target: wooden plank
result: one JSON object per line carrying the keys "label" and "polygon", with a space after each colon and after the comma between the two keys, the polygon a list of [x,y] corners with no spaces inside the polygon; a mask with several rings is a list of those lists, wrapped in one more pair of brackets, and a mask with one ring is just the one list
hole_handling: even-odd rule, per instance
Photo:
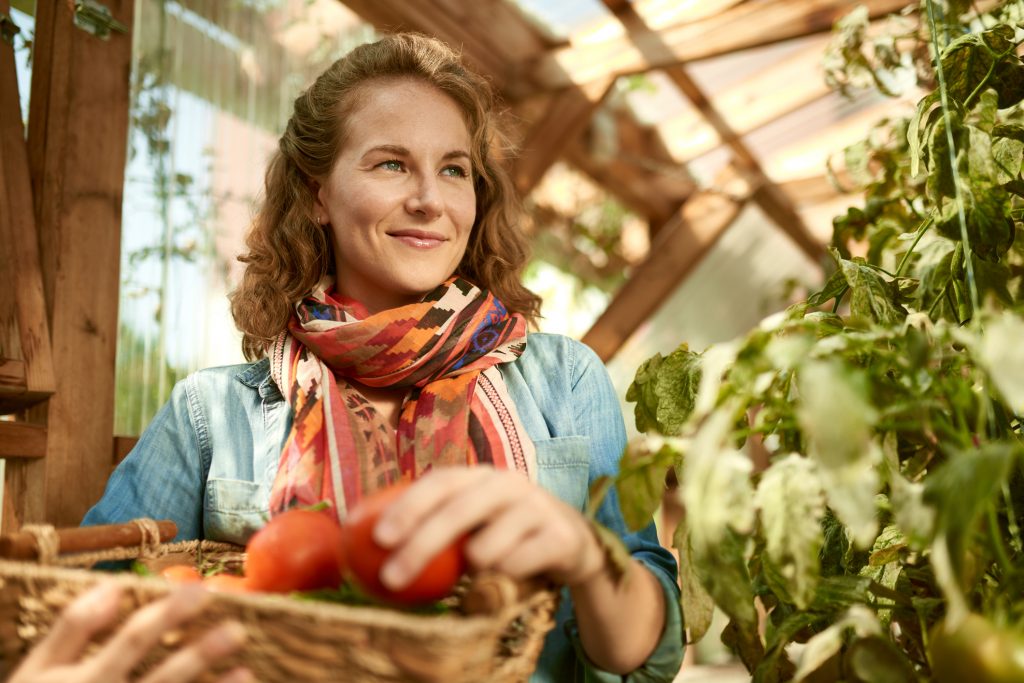
{"label": "wooden plank", "polygon": [[646,319],[650,317],[674,291],[736,219],[746,200],[732,198],[721,193],[704,191],[694,195],[658,234],[651,246],[648,258],[634,270],[629,279],[616,294],[606,309],[583,338],[583,342],[592,348],[603,361],[607,362]]}
{"label": "wooden plank", "polygon": [[43,458],[46,453],[46,428],[41,425],[22,422],[0,421],[0,458]]}
{"label": "wooden plank", "polygon": [[[647,57],[647,37],[638,42],[628,35],[557,49],[544,56],[534,68],[530,78],[546,89],[557,89],[613,76],[642,72],[657,68],[663,68],[791,39],[830,31],[834,22],[852,10],[855,5],[847,0],[762,0],[741,3],[713,16],[660,30],[655,41],[669,49],[654,60]],[[864,0],[861,4],[867,6],[871,19],[899,11],[909,4],[907,0]]]}
{"label": "wooden plank", "polygon": [[[33,214],[32,191],[25,137],[20,108],[13,45],[0,41],[0,89],[5,95],[0,101],[0,242],[4,247],[4,265],[0,271],[0,297],[4,302],[0,307],[0,358],[23,362],[20,375],[8,389],[0,406],[0,411],[7,412],[30,405],[43,399],[54,391],[55,385],[36,226]],[[9,13],[9,2],[4,0],[0,4],[0,12]]]}
{"label": "wooden plank", "polygon": [[[51,325],[57,390],[47,410],[46,521],[59,526],[77,525],[85,511],[100,497],[108,474],[113,434],[114,382],[119,283],[121,207],[126,158],[132,35],[113,33],[105,41],[74,27],[68,2],[38,4],[35,35],[37,60],[33,70],[29,139],[43,268]],[[131,28],[134,0],[107,0],[105,4],[120,23]]]}
{"label": "wooden plank", "polygon": [[112,459],[114,467],[120,463],[130,452],[138,442],[140,437],[136,436],[127,436],[115,435],[113,441],[113,448]]}

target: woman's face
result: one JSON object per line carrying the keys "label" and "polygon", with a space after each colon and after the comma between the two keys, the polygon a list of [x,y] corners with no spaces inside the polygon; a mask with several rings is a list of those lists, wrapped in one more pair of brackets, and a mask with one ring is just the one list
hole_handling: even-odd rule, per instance
{"label": "woman's face", "polygon": [[372,313],[414,302],[451,276],[463,257],[475,219],[476,205],[471,164],[471,138],[459,106],[450,97],[432,86],[415,80],[395,80],[365,88],[363,98],[346,123],[347,137],[329,177],[322,179],[316,194],[316,209],[329,220],[336,270],[336,290],[363,303]]}

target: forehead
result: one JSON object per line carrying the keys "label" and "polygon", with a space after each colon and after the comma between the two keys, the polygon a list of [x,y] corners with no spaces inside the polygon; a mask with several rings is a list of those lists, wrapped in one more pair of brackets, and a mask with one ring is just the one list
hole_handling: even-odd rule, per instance
{"label": "forehead", "polygon": [[345,138],[341,152],[357,152],[379,145],[399,145],[412,149],[416,147],[443,147],[443,153],[458,147],[468,152],[471,137],[462,108],[451,97],[432,85],[412,79],[394,79],[367,83],[358,94],[358,100],[345,121]]}

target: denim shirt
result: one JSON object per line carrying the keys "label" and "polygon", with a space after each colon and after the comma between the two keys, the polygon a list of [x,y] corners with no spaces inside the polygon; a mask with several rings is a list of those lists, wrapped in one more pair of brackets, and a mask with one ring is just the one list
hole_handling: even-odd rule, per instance
{"label": "denim shirt", "polygon": [[[142,516],[176,521],[179,532],[176,540],[205,538],[242,544],[263,525],[283,443],[291,424],[291,409],[270,377],[267,359],[255,363],[202,370],[179,382],[132,452],[113,472],[102,498],[86,515],[83,525],[115,523]],[[564,336],[538,333],[529,335],[526,351],[518,361],[499,366],[522,423],[536,446],[539,485],[581,512],[586,506],[590,484],[598,477],[615,474],[626,439],[620,406],[604,365],[587,346]],[[613,488],[598,510],[597,521],[618,533],[635,558],[648,567],[663,587],[666,607],[664,632],[654,652],[640,668],[623,678],[595,668],[582,649],[568,591],[564,589],[555,628],[548,634],[532,683],[565,683],[571,681],[628,681],[632,683],[672,681],[682,660],[682,630],[675,560],[658,542],[653,523],[638,533],[628,532]]]}

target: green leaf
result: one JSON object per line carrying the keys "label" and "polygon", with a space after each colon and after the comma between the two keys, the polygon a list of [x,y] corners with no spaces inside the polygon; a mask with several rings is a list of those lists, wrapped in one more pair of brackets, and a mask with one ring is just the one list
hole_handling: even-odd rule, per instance
{"label": "green leaf", "polygon": [[991,443],[983,445],[980,449],[953,453],[946,463],[929,475],[925,489],[925,501],[938,509],[937,532],[945,538],[953,571],[958,578],[963,577],[965,558],[975,529],[982,514],[999,497],[1013,467],[1020,457],[1022,448],[1019,444]]}
{"label": "green leaf", "polygon": [[1008,137],[1001,137],[995,139],[992,145],[992,154],[995,166],[995,180],[997,184],[1003,185],[1019,177],[1021,173],[1022,164],[1024,164],[1024,142]]}
{"label": "green leaf", "polygon": [[882,637],[871,636],[855,640],[845,656],[846,669],[853,672],[857,680],[873,683],[916,683],[918,679],[907,657],[893,646],[890,641]]}
{"label": "green leaf", "polygon": [[678,434],[683,424],[693,411],[701,376],[701,358],[699,354],[689,351],[687,344],[683,344],[665,358],[657,354],[644,363],[637,371],[634,381],[627,391],[626,400],[636,403],[635,416],[637,429],[641,432],[655,431],[669,436]]}
{"label": "green leaf", "polygon": [[899,290],[896,285],[885,280],[879,272],[861,263],[843,260],[841,266],[843,274],[851,291],[851,311],[853,315],[864,320],[874,321],[884,325],[892,325],[900,322],[907,316],[907,311],[895,300]]}
{"label": "green leaf", "polygon": [[941,62],[946,80],[948,95],[962,105],[966,99],[985,78],[995,60],[993,53],[1008,53],[1013,47],[1014,28],[1002,23],[990,30],[980,33],[969,33],[955,39],[947,46],[942,55]]}
{"label": "green leaf", "polygon": [[813,294],[808,298],[807,302],[809,306],[817,307],[834,298],[847,289],[848,285],[844,274],[841,268],[837,268],[830,276],[821,290]]}
{"label": "green leaf", "polygon": [[754,596],[745,556],[745,538],[731,530],[726,530],[714,546],[700,546],[694,543],[692,547],[694,561],[702,584],[718,606],[734,621],[746,628],[756,628],[757,617],[754,605]]}
{"label": "green leaf", "polygon": [[861,372],[846,367],[834,361],[810,361],[800,370],[797,384],[801,395],[796,415],[808,441],[807,453],[821,465],[820,473],[830,506],[851,531],[856,545],[862,548],[868,547],[874,540],[877,526],[874,500],[880,483],[874,467],[881,462],[881,451],[872,439],[872,428],[877,416],[867,397],[867,377]]}
{"label": "green leaf", "polygon": [[681,444],[656,437],[643,437],[629,442],[621,459],[619,472],[615,479],[615,485],[624,519],[628,528],[634,531],[644,528],[649,524],[654,513],[661,504],[665,491],[665,480],[668,472],[682,457]]}
{"label": "green leaf", "polygon": [[755,498],[760,514],[767,553],[788,584],[788,593],[799,608],[804,609],[811,603],[817,583],[819,566],[819,552],[823,542],[821,524],[825,509],[824,496],[815,463],[796,454],[790,454],[783,458],[774,460],[762,476]]}
{"label": "green leaf", "polygon": [[673,538],[673,546],[679,554],[679,564],[681,596],[680,602],[685,626],[689,634],[689,642],[693,643],[701,640],[707,632],[711,624],[714,611],[714,602],[700,580],[692,547],[688,537],[686,521],[684,518],[677,526]]}
{"label": "green leaf", "polygon": [[921,125],[923,120],[930,112],[940,98],[940,92],[931,92],[919,101],[915,115],[911,118],[907,133],[907,138],[909,147],[910,171],[911,176],[917,176],[919,172],[923,149],[921,131]]}

